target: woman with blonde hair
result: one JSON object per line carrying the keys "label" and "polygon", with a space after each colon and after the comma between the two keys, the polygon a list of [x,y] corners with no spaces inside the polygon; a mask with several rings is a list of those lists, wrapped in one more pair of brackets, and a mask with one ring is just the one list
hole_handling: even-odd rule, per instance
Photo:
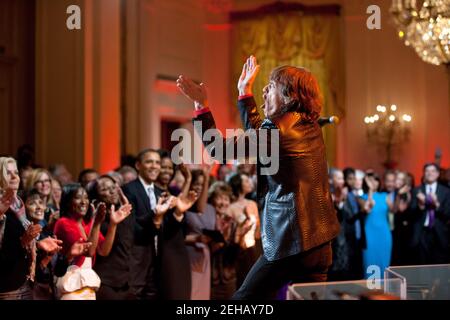
{"label": "woman with blonde hair", "polygon": [[0,157],[0,300],[32,299],[30,283],[34,281],[37,259],[37,248],[48,253],[54,253],[60,249],[61,241],[52,238],[48,238],[38,241],[36,239],[42,229],[39,224],[35,224],[28,220],[25,211],[25,205],[17,193],[20,183],[20,178],[16,162],[13,158],[4,157]]}
{"label": "woman with blonde hair", "polygon": [[39,169],[34,169],[25,186],[25,191],[28,192],[33,189],[36,189],[40,195],[46,207],[44,218],[41,223],[42,227],[52,231],[55,223],[59,217],[59,210],[58,210],[52,195],[52,178],[50,172],[43,168],[37,168]]}

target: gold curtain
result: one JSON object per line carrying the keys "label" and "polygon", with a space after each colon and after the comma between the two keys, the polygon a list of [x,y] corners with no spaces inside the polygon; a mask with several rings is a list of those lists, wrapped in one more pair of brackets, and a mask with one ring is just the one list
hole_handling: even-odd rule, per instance
{"label": "gold curtain", "polygon": [[[284,65],[302,66],[308,69],[316,76],[323,94],[324,104],[322,114],[327,116],[336,115],[342,118],[345,114],[344,109],[344,69],[342,56],[340,31],[341,27],[341,19],[338,15],[321,14],[303,15],[299,11],[280,14],[267,15],[253,19],[247,19],[233,22],[232,43],[232,88],[235,88],[245,59],[252,54],[256,57],[261,66],[260,73],[257,78],[254,87],[254,93],[258,105],[262,105],[262,89],[267,83],[271,70],[277,66]],[[336,126],[327,126],[324,130],[324,137],[327,150],[327,157],[330,166],[334,166],[336,161]],[[233,90],[234,94],[233,99],[237,99],[237,91]]]}

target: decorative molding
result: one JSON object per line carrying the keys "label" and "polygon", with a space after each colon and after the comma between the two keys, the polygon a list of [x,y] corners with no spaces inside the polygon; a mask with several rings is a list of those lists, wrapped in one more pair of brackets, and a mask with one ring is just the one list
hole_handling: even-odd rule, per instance
{"label": "decorative molding", "polygon": [[266,5],[260,7],[253,10],[238,11],[234,11],[230,12],[230,21],[236,21],[249,19],[253,19],[270,14],[277,14],[298,11],[305,15],[313,15],[317,14],[328,15],[341,15],[341,6],[337,4],[323,5],[306,5],[299,3],[286,2],[280,1],[276,1],[276,2]]}

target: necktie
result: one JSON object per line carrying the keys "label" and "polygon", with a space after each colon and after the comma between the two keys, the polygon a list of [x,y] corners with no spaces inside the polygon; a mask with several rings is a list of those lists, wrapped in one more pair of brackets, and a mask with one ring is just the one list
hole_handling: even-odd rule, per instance
{"label": "necktie", "polygon": [[[151,210],[155,213],[156,213],[155,208],[156,210],[156,203],[157,205],[156,197],[154,191],[154,186],[152,183],[148,189]],[[157,232],[154,236],[155,255],[158,255],[158,237]]]}
{"label": "necktie", "polygon": [[150,201],[150,206],[153,211],[155,211],[156,206],[157,202],[156,201],[156,197],[154,191],[154,186],[153,184],[148,188],[148,192]]}
{"label": "necktie", "polygon": [[435,215],[435,212],[433,207],[433,203],[432,194],[433,194],[431,185],[428,186],[428,191],[426,197],[426,202],[425,202],[427,213],[428,227],[433,227]]}
{"label": "necktie", "polygon": [[[348,197],[353,213],[353,214],[357,215],[359,212],[359,208],[355,197],[353,193],[349,193]],[[361,238],[361,222],[359,218],[355,220],[355,236],[357,240],[360,240]]]}

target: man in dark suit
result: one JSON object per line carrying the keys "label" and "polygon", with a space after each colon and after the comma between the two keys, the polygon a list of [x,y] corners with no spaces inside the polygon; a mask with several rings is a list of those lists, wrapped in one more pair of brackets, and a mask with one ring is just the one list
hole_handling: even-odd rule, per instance
{"label": "man in dark suit", "polygon": [[414,216],[415,221],[413,227],[412,249],[417,253],[416,262],[419,264],[445,264],[450,262],[449,245],[450,200],[450,190],[442,185],[438,184],[439,172],[439,167],[433,163],[429,163],[424,166],[423,184],[413,190],[411,206],[411,211]]}
{"label": "man in dark suit", "polygon": [[[132,214],[135,220],[134,225],[134,244],[131,255],[130,268],[130,286],[137,299],[190,299],[190,278],[182,284],[174,283],[173,279],[179,279],[171,272],[177,268],[166,264],[178,260],[170,255],[180,255],[180,245],[182,253],[184,246],[183,224],[184,213],[196,200],[196,194],[182,195],[175,197],[169,195],[155,185],[161,168],[161,158],[157,150],[147,149],[140,152],[137,158],[136,165],[138,172],[138,178],[123,187],[124,193],[133,208]],[[189,268],[188,262],[183,265],[178,263],[177,267],[184,268]]]}
{"label": "man in dark suit", "polygon": [[[264,253],[251,269],[240,289],[234,294],[233,299],[274,299],[276,292],[289,282],[303,282],[326,281],[328,269],[332,262],[331,241],[339,232],[339,225],[333,205],[328,183],[325,150],[321,129],[317,121],[321,110],[320,93],[316,79],[307,70],[288,66],[277,68],[272,71],[269,84],[264,88],[264,109],[265,119],[261,120],[252,92],[252,86],[259,69],[255,57],[250,57],[245,64],[238,84],[239,96],[238,106],[245,129],[255,129],[260,133],[264,131],[279,133],[279,141],[271,141],[266,145],[263,139],[257,139],[258,147],[279,144],[279,167],[276,173],[269,175],[263,175],[262,154],[258,154],[258,177],[257,196],[262,214],[261,236]],[[203,131],[216,127],[213,117],[207,106],[207,96],[203,85],[198,85],[181,75],[177,82],[178,87],[189,98],[194,101],[196,111],[194,121],[201,121]],[[223,151],[229,142],[240,140],[234,138],[224,142]],[[203,141],[207,147],[214,142]],[[251,149],[246,142],[247,150]],[[198,133],[203,137],[203,132]]]}
{"label": "man in dark suit", "polygon": [[[159,153],[155,150],[151,149],[146,149],[139,153],[136,163],[136,168],[138,171],[138,178],[123,187],[123,191],[128,200],[133,207],[132,215],[134,218],[134,245],[132,249],[130,265],[130,286],[137,299],[156,299],[158,296],[158,289],[155,272],[156,268],[156,252],[158,244],[156,243],[158,230],[162,223],[161,218],[169,208],[168,199],[162,199],[160,190],[153,185],[159,174],[161,165]],[[164,201],[165,206],[162,206]]]}

